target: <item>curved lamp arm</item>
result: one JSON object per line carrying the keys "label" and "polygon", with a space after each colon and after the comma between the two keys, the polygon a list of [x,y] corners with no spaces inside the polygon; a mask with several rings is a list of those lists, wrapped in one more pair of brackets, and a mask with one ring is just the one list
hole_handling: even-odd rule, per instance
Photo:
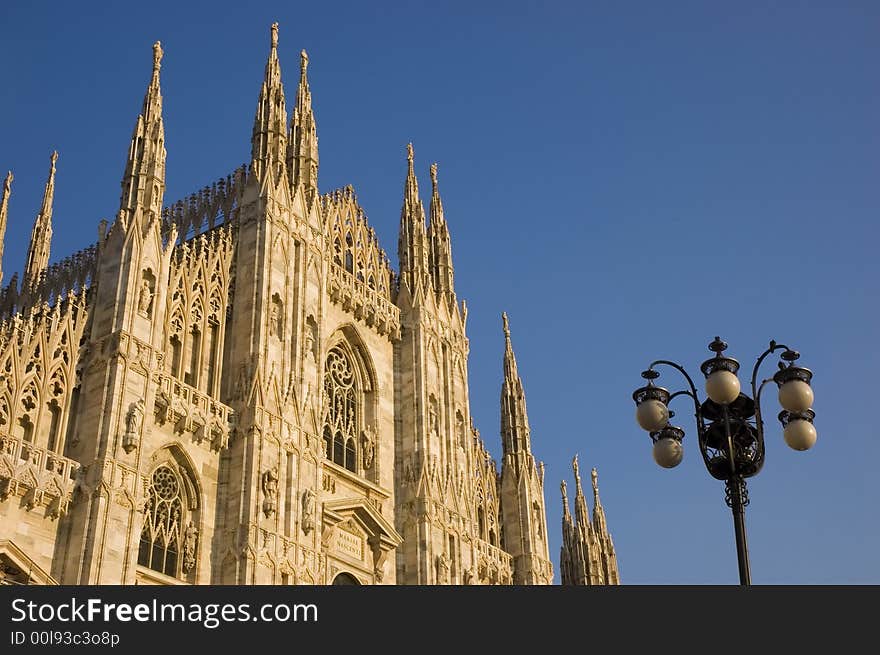
{"label": "curved lamp arm", "polygon": [[698,429],[702,432],[704,428],[696,387],[692,379],[683,367],[673,362],[666,360],[656,360],[649,365],[648,370],[653,370],[654,366],[663,365],[669,366],[679,371],[686,379],[690,387],[690,391],[685,390],[677,392],[670,397],[670,402],[675,396],[682,395],[688,395],[693,399],[695,408],[695,415],[697,422]]}
{"label": "curved lamp arm", "polygon": [[762,381],[760,387],[757,387],[757,377],[760,366],[766,357],[777,350],[783,349],[787,352],[792,351],[789,347],[783,344],[778,344],[775,340],[771,340],[768,349],[764,351],[757,360],[752,372],[751,383],[752,392],[755,404],[756,426],[762,439],[763,437],[763,423],[760,402],[760,395],[764,387],[768,382],[772,381],[772,377]]}

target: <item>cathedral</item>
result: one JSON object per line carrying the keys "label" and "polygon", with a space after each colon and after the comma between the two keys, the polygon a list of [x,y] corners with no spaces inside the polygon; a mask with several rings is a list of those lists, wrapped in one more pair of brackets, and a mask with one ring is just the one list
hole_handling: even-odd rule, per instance
{"label": "cathedral", "polygon": [[[99,221],[96,243],[49,265],[57,152],[53,155],[21,276],[14,275],[3,285],[3,248],[13,176],[7,174],[0,199],[0,571],[0,584],[297,584],[534,585],[552,583],[544,494],[544,467],[532,454],[529,423],[507,316],[502,314],[501,471],[471,420],[468,396],[467,306],[455,294],[450,235],[440,196],[436,163],[430,167],[431,199],[427,213],[420,196],[412,144],[408,148],[398,244],[398,270],[394,271],[351,186],[322,194],[318,190],[318,140],[304,50],[290,122],[281,78],[277,24],[270,29],[270,47],[253,126],[251,163],[181,201],[165,204],[165,145],[160,84],[162,45],[153,45],[152,73],[128,148],[118,212],[112,222]],[[563,584],[619,584],[616,560],[593,469],[594,511],[590,522],[575,459],[576,521],[570,517],[566,492],[560,572]]]}
{"label": "cathedral", "polygon": [[[112,222],[100,221],[95,244],[49,265],[57,153],[53,153],[41,206],[35,221],[22,275],[3,280],[3,241],[13,178],[7,174],[0,202],[0,569],[0,582],[16,584],[418,584],[550,584],[553,580],[544,500],[544,467],[532,454],[529,424],[507,316],[502,316],[501,471],[471,421],[468,390],[467,305],[456,297],[449,230],[442,205],[436,164],[430,167],[431,197],[427,212],[420,197],[413,148],[408,149],[395,271],[350,186],[324,194],[318,191],[318,145],[305,50],[301,53],[298,85],[289,123],[274,24],[253,126],[251,163],[181,201],[165,203],[165,144],[160,83],[161,45],[153,45],[152,72],[127,152],[118,211]],[[591,530],[566,514],[562,581],[574,584],[616,584],[616,567],[593,476],[596,510]]]}

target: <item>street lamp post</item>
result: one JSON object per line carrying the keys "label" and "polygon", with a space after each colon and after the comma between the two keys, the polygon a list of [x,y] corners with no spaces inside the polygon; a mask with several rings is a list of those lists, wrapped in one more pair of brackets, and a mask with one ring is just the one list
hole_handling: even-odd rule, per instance
{"label": "street lamp post", "polygon": [[[633,393],[637,423],[652,436],[654,461],[663,468],[673,468],[681,462],[683,455],[682,441],[685,433],[682,428],[671,425],[669,419],[675,415],[668,407],[671,400],[681,395],[690,396],[694,403],[699,447],[706,467],[711,476],[725,482],[726,502],[733,514],[740,582],[742,586],[750,584],[749,562],[745,525],[745,506],[749,503],[746,480],[761,471],[765,456],[764,427],[761,413],[760,396],[765,384],[775,382],[778,388],[778,398],[783,410],[778,417],[782,424],[785,442],[794,450],[807,450],[814,445],[817,435],[813,422],[815,414],[811,408],[814,396],[810,384],[813,372],[795,365],[800,353],[773,341],[756,362],[751,379],[751,397],[742,392],[737,374],[740,365],[735,359],[722,355],[728,345],[716,336],[709,348],[715,355],[701,364],[700,369],[705,377],[706,400],[701,402],[694,382],[682,366],[667,360],[655,360],[641,375],[648,383]],[[680,371],[690,387],[673,393],[653,383],[661,374],[654,368],[662,364]],[[765,358],[778,350],[782,350],[776,373],[757,385],[758,371]]]}

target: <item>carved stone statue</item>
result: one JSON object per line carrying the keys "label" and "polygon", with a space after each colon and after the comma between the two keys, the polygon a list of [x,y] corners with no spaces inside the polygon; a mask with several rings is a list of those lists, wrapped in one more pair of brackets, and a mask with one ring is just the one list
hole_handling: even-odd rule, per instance
{"label": "carved stone statue", "polygon": [[269,332],[270,336],[281,338],[281,313],[278,301],[273,301],[270,312],[269,327]]}
{"label": "carved stone statue", "polygon": [[304,337],[304,345],[306,356],[312,359],[315,358],[314,346],[315,340],[315,329],[311,321],[307,321]]}
{"label": "carved stone statue", "polygon": [[196,548],[198,535],[198,531],[194,524],[190,521],[185,531],[184,538],[184,546],[183,570],[186,574],[195,567],[196,561]]}
{"label": "carved stone statue", "polygon": [[302,493],[302,515],[301,526],[304,534],[307,535],[314,527],[315,504],[316,496],[315,492],[312,489],[308,488]]}
{"label": "carved stone statue", "polygon": [[169,418],[169,413],[171,405],[171,399],[167,392],[163,391],[158,392],[155,398],[154,408],[155,407],[156,420],[160,423],[166,422]]}
{"label": "carved stone statue", "polygon": [[437,411],[434,403],[432,402],[429,409],[429,433],[433,435],[437,435]]}
{"label": "carved stone statue", "polygon": [[144,414],[144,406],[145,404],[143,398],[139,398],[138,400],[131,404],[126,419],[126,432],[138,434],[141,428]]}
{"label": "carved stone statue", "polygon": [[138,311],[142,316],[150,317],[150,313],[153,297],[153,293],[148,280],[143,278],[138,300]]}
{"label": "carved stone statue", "polygon": [[122,445],[127,454],[137,447],[141,432],[143,422],[145,403],[142,397],[131,404],[125,418],[126,426]]}
{"label": "carved stone statue", "polygon": [[262,487],[264,495],[263,510],[267,517],[271,516],[275,511],[277,506],[277,498],[278,476],[275,466],[265,471],[262,476]]}
{"label": "carved stone statue", "polygon": [[362,436],[362,443],[363,463],[364,469],[370,469],[373,463],[375,451],[375,440],[373,430],[370,426],[364,429]]}
{"label": "carved stone statue", "polygon": [[533,515],[533,519],[535,523],[536,531],[539,538],[543,538],[543,522],[541,519],[541,510],[540,505],[536,499],[532,505]]}
{"label": "carved stone statue", "polygon": [[449,584],[450,562],[445,552],[441,552],[437,557],[437,580],[439,584]]}

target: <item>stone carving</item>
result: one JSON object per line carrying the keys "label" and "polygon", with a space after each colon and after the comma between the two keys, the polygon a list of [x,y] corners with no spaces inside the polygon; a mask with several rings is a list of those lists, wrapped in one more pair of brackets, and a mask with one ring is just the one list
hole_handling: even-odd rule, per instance
{"label": "stone carving", "polygon": [[186,574],[195,567],[196,561],[196,548],[198,536],[198,530],[191,520],[185,530],[184,539],[184,547],[183,570]]}
{"label": "stone carving", "polygon": [[141,432],[143,421],[145,404],[143,398],[140,398],[130,405],[125,421],[126,427],[122,442],[123,449],[128,453],[137,448]]}
{"label": "stone carving", "polygon": [[314,318],[310,315],[306,321],[304,337],[304,345],[306,356],[314,361],[316,357],[315,350],[315,346],[317,327]]}
{"label": "stone carving", "polygon": [[148,279],[144,277],[139,293],[138,300],[138,313],[145,317],[149,318],[151,316],[151,312],[153,297],[153,292]]}
{"label": "stone carving", "polygon": [[262,488],[264,496],[263,511],[266,517],[270,517],[277,509],[277,498],[278,476],[276,468],[274,467],[265,471],[262,475]]}
{"label": "stone carving", "polygon": [[172,402],[168,394],[164,390],[157,392],[154,403],[156,419],[160,424],[164,424],[170,417],[169,414]]}
{"label": "stone carving", "polygon": [[271,305],[269,323],[269,335],[281,339],[283,335],[283,307],[282,302],[278,294],[274,294],[271,301]]}
{"label": "stone carving", "polygon": [[539,538],[543,538],[543,523],[541,513],[541,509],[540,505],[536,499],[532,505],[532,510],[536,533]]}
{"label": "stone carving", "polygon": [[437,402],[433,395],[429,398],[429,435],[436,436],[438,432],[437,425]]}
{"label": "stone carving", "polygon": [[270,336],[279,336],[278,322],[279,320],[279,313],[278,306],[273,302],[271,310],[269,324],[269,332]]}
{"label": "stone carving", "polygon": [[448,584],[450,577],[450,561],[445,552],[441,552],[436,558],[437,574],[437,584]]}
{"label": "stone carving", "polygon": [[315,526],[315,520],[314,522],[316,495],[312,489],[308,488],[302,493],[302,515],[301,526],[304,534],[308,535]]}
{"label": "stone carving", "polygon": [[375,453],[375,441],[374,430],[369,426],[362,431],[362,442],[363,464],[364,469],[367,470],[372,467]]}

